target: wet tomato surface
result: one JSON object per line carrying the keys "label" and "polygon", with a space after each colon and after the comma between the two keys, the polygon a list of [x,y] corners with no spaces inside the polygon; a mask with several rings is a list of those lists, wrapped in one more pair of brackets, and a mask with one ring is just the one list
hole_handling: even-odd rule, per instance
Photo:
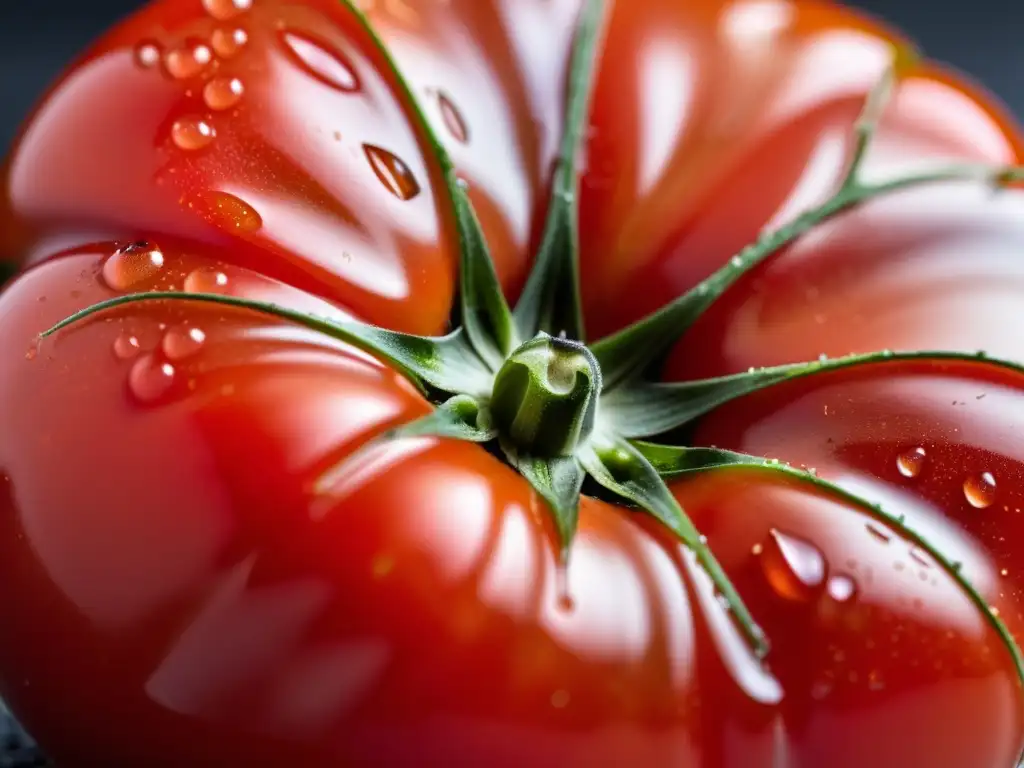
{"label": "wet tomato surface", "polygon": [[[529,484],[499,457],[477,445],[425,436],[365,447],[371,439],[432,409],[408,379],[368,353],[281,319],[223,306],[168,301],[126,305],[36,342],[41,331],[90,304],[128,293],[157,290],[225,294],[418,334],[444,333],[458,292],[459,246],[441,171],[388,64],[348,7],[335,0],[157,0],[108,33],[67,70],[26,123],[5,168],[0,196],[0,252],[23,267],[0,296],[0,601],[0,694],[59,766],[685,766],[695,768],[1014,768],[1024,746],[1024,695],[1014,654],[957,580],[886,517],[794,478],[746,467],[695,473],[670,484],[772,643],[765,660],[746,647],[692,553],[660,525],[624,506],[585,492],[570,558],[561,563],[552,522]],[[822,201],[843,175],[857,113],[903,38],[837,4],[780,0],[609,0],[580,164],[580,273],[586,324],[595,337],[615,332],[695,286],[764,230]],[[1024,351],[1024,194],[950,182],[882,196],[818,226],[736,282],[673,348],[663,375],[678,381],[857,352],[944,349],[1020,360]],[[787,382],[720,407],[687,431],[688,442],[765,456],[803,467],[908,521],[951,560],[1019,641],[1024,641],[1024,375],[976,361],[893,361]],[[465,182],[508,297],[522,291],[544,222],[580,0],[364,0],[361,6],[400,66]],[[900,80],[864,167],[869,176],[906,172],[942,160],[1019,163],[1024,134],[982,89],[934,63],[919,63]]]}

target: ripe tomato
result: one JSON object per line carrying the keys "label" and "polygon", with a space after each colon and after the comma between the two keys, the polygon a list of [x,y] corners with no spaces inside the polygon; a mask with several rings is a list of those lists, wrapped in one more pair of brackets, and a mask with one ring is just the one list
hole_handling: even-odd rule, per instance
{"label": "ripe tomato", "polygon": [[[586,494],[567,566],[560,563],[554,526],[528,482],[483,447],[435,438],[407,439],[360,451],[376,435],[430,412],[430,402],[398,372],[358,349],[274,317],[206,303],[132,303],[33,343],[52,324],[105,298],[149,290],[219,293],[418,334],[444,333],[457,291],[459,246],[439,167],[386,60],[338,0],[157,0],[103,37],[62,77],[26,124],[6,168],[0,211],[0,250],[25,267],[0,296],[0,604],[0,694],[59,766],[585,766],[1013,768],[1024,746],[1024,696],[1013,654],[957,580],[905,534],[847,499],[782,474],[737,468],[695,473],[670,486],[773,643],[764,663],[746,648],[688,549],[651,518]],[[613,333],[696,285],[762,231],[825,199],[849,161],[853,120],[901,39],[868,18],[818,0],[623,0],[609,3],[597,68],[579,197],[583,302],[591,335]],[[676,344],[664,373],[678,381],[885,347],[963,351],[1022,358],[1024,195],[950,182],[883,196],[822,224],[746,275]],[[905,517],[943,552],[1023,643],[1024,375],[980,361],[921,361],[854,367],[778,385],[715,410],[688,432],[688,442],[773,457],[802,466]],[[362,5],[415,91],[466,182],[507,296],[521,292],[542,230],[561,131],[569,53],[582,0],[364,0]],[[1024,159],[1023,135],[992,98],[956,74],[925,62],[902,77],[867,159],[867,175],[900,173],[948,158],[1010,165]]]}

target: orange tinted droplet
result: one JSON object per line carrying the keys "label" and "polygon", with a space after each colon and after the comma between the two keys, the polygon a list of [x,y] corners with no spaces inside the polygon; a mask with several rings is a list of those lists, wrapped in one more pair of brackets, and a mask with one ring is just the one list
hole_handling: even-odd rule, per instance
{"label": "orange tinted droplet", "polygon": [[219,28],[212,33],[210,42],[217,55],[223,58],[229,58],[237,54],[240,49],[245,46],[248,41],[248,34],[244,29],[240,28],[229,29]]}
{"label": "orange tinted droplet", "polygon": [[228,276],[222,272],[211,268],[203,268],[192,271],[186,278],[184,284],[184,291],[191,293],[223,293],[228,285]]}
{"label": "orange tinted droplet", "polygon": [[135,336],[125,332],[119,335],[115,340],[113,346],[113,350],[116,357],[123,360],[131,359],[137,356],[141,350],[139,339]]}
{"label": "orange tinted droplet", "polygon": [[325,45],[305,35],[289,31],[281,33],[281,38],[286,47],[308,72],[326,84],[340,90],[352,92],[358,90],[360,86],[358,78],[352,65],[338,52],[329,50]]}
{"label": "orange tinted droplet", "polygon": [[209,223],[222,229],[239,233],[250,233],[259,230],[263,224],[262,218],[254,208],[235,195],[217,190],[204,190],[188,197],[188,207],[199,215]]}
{"label": "orange tinted droplet", "polygon": [[963,485],[964,496],[972,506],[978,509],[988,508],[994,502],[996,495],[996,482],[993,475],[987,471],[978,475],[974,475],[966,479]]}
{"label": "orange tinted droplet", "polygon": [[173,384],[175,375],[175,369],[170,363],[159,360],[152,354],[146,354],[138,359],[133,365],[129,373],[128,382],[131,394],[139,401],[147,404],[156,402],[169,393]]}
{"label": "orange tinted droplet", "polygon": [[364,150],[374,172],[383,185],[393,194],[401,200],[409,200],[417,196],[420,191],[420,186],[406,164],[399,158],[386,150],[370,145],[365,145]]}
{"label": "orange tinted droplet", "polygon": [[139,288],[157,277],[164,265],[164,256],[161,250],[152,243],[145,241],[138,241],[118,249],[104,262],[101,273],[104,282],[112,289],[118,291],[126,291]]}
{"label": "orange tinted droplet", "polygon": [[917,447],[901,454],[897,459],[897,468],[901,475],[908,478],[914,478],[919,475],[925,463],[926,455],[925,449],[921,447]]}
{"label": "orange tinted droplet", "polygon": [[441,114],[445,125],[451,135],[457,140],[462,143],[467,143],[469,138],[468,129],[464,119],[459,111],[451,100],[444,93],[439,93],[438,97]]}
{"label": "orange tinted droplet", "polygon": [[139,66],[147,69],[155,66],[160,62],[161,56],[161,49],[156,43],[147,41],[138,45],[135,50],[135,60]]}
{"label": "orange tinted droplet", "polygon": [[227,20],[247,11],[252,7],[252,0],[202,0],[204,8],[209,15],[218,20]]}
{"label": "orange tinted droplet", "polygon": [[812,544],[802,539],[773,529],[764,545],[760,560],[763,571],[769,584],[778,595],[788,600],[805,601],[811,598],[817,590],[824,583],[826,566],[822,553]]}
{"label": "orange tinted droplet", "polygon": [[202,348],[206,338],[205,334],[201,329],[194,327],[178,327],[167,330],[162,340],[161,348],[168,359],[174,361],[182,360],[195,354]]}
{"label": "orange tinted droplet", "polygon": [[164,66],[168,74],[172,77],[179,80],[189,79],[199,75],[213,59],[213,54],[210,48],[205,43],[194,41],[188,41],[184,46],[168,51],[164,57]]}
{"label": "orange tinted droplet", "polygon": [[224,110],[232,108],[239,103],[244,92],[243,82],[237,78],[214,78],[205,85],[203,91],[204,102],[211,110]]}
{"label": "orange tinted droplet", "polygon": [[192,116],[178,119],[171,127],[171,136],[174,144],[181,149],[188,151],[194,151],[207,147],[216,136],[214,127],[208,121]]}

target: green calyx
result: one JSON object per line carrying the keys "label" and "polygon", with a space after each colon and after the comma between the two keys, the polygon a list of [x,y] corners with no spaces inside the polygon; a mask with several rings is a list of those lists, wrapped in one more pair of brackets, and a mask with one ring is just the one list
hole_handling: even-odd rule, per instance
{"label": "green calyx", "polygon": [[396,83],[442,172],[461,246],[459,328],[444,337],[419,337],[351,321],[340,323],[259,301],[214,295],[170,292],[126,295],[88,307],[42,334],[46,336],[112,307],[142,301],[190,301],[214,303],[275,316],[350,343],[385,360],[407,376],[437,407],[430,415],[382,435],[386,441],[421,435],[495,445],[544,501],[555,521],[562,558],[569,557],[579,517],[582,484],[588,476],[608,494],[657,520],[695,554],[753,653],[765,655],[769,640],[667,483],[689,473],[741,466],[786,474],[870,511],[934,554],[1000,632],[1024,679],[1022,655],[1000,620],[955,567],[903,524],[866,502],[811,475],[765,459],[709,449],[660,444],[668,434],[741,397],[785,381],[844,368],[913,359],[930,361],[979,360],[1024,373],[1016,364],[952,352],[878,353],[757,370],[708,380],[673,383],[658,382],[658,368],[666,353],[707,309],[745,273],[821,223],[868,200],[914,186],[955,181],[1003,185],[1024,179],[1024,169],[969,165],[944,166],[881,182],[863,182],[860,170],[899,72],[896,64],[874,90],[853,130],[854,149],[848,171],[831,198],[743,248],[700,285],[632,326],[587,345],[579,292],[578,151],[585,129],[604,8],[603,0],[587,0],[580,14],[566,96],[565,125],[541,246],[517,306],[510,308],[498,282],[483,231],[448,156],[383,42],[351,0],[342,0],[393,68]]}

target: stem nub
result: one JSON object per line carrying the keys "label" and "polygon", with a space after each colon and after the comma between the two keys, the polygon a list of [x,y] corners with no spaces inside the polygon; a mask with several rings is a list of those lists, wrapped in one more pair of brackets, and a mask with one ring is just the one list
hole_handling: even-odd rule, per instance
{"label": "stem nub", "polygon": [[514,449],[527,455],[538,457],[571,456],[579,444],[589,438],[595,423],[598,399],[602,387],[600,368],[592,353],[582,343],[541,333],[512,352],[496,375],[490,406],[494,425],[503,439]]}

